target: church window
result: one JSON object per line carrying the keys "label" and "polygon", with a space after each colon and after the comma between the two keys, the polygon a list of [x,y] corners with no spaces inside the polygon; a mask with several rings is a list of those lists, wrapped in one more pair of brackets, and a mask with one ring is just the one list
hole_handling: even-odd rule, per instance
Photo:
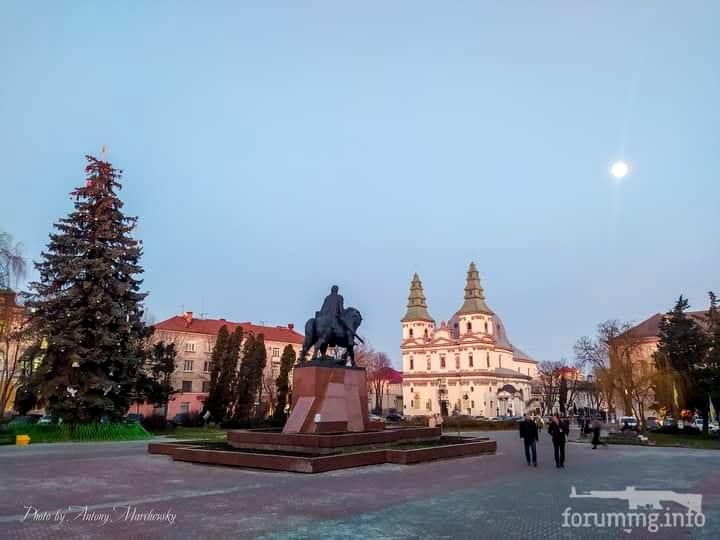
{"label": "church window", "polygon": [[409,330],[409,337],[412,338],[413,338],[413,330],[411,327]]}
{"label": "church window", "polygon": [[441,368],[445,368],[446,366],[445,356],[441,356],[440,360],[441,362]]}
{"label": "church window", "polygon": [[460,368],[460,356],[458,353],[455,357],[455,366],[458,371]]}
{"label": "church window", "polygon": [[488,333],[488,323],[486,322],[484,323],[485,333]]}
{"label": "church window", "polygon": [[410,370],[413,370],[414,368],[414,360],[412,356],[410,358]]}
{"label": "church window", "polygon": [[428,337],[428,330],[426,329],[424,329],[424,337],[427,341]]}
{"label": "church window", "polygon": [[469,367],[473,367],[473,357],[472,352],[470,355],[469,353],[468,364],[469,362]]}
{"label": "church window", "polygon": [[499,362],[499,367],[502,368],[502,357],[500,354],[498,358]]}
{"label": "church window", "polygon": [[488,351],[486,354],[486,360],[487,366],[489,369],[490,365],[490,356]]}
{"label": "church window", "polygon": [[471,387],[470,390],[471,393],[474,392],[474,387]]}
{"label": "church window", "polygon": [[475,405],[474,401],[471,401],[471,408],[474,408],[475,406]]}
{"label": "church window", "polygon": [[427,400],[426,405],[426,409],[427,411],[431,411],[432,407],[431,402],[431,400]]}
{"label": "church window", "polygon": [[430,357],[427,357],[426,360],[426,370],[429,371],[431,370],[431,361]]}
{"label": "church window", "polygon": [[472,330],[472,324],[471,322],[467,322],[467,332],[471,332]]}

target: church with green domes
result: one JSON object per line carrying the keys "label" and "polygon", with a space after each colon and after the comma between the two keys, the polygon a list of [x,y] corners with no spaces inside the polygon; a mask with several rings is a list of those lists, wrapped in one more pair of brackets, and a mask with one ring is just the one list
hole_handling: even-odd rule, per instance
{"label": "church with green domes", "polygon": [[520,415],[539,406],[531,398],[530,381],[537,376],[537,362],[510,342],[501,318],[488,307],[475,263],[471,263],[467,273],[463,303],[447,322],[443,321],[438,326],[429,312],[421,280],[416,273],[412,278],[406,313],[402,320],[403,406],[405,415],[458,414],[487,417]]}

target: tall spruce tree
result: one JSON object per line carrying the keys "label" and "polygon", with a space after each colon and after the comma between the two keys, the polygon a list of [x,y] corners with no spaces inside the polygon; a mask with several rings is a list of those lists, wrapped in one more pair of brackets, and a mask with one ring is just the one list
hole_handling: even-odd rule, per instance
{"label": "tall spruce tree", "polygon": [[673,411],[674,418],[678,418],[680,410],[688,407],[699,408],[707,417],[708,401],[708,392],[703,380],[702,371],[709,345],[707,336],[697,323],[685,313],[690,305],[684,297],[680,296],[674,307],[660,322],[658,347],[653,356],[660,376],[656,384],[656,395],[660,405]]}
{"label": "tall spruce tree", "polygon": [[286,345],[281,356],[280,363],[280,371],[275,383],[276,387],[277,402],[273,417],[273,422],[281,423],[285,421],[287,417],[285,410],[288,400],[290,388],[289,383],[289,374],[296,361],[296,354],[294,348],[290,345]]}
{"label": "tall spruce tree", "polygon": [[121,172],[109,163],[87,155],[85,185],[70,192],[74,200],[74,211],[54,225],[58,232],[50,233],[50,241],[41,261],[35,265],[40,275],[39,281],[31,283],[28,304],[34,311],[31,320],[33,331],[44,340],[46,347],[42,364],[38,371],[41,396],[50,412],[69,423],[97,421],[104,417],[116,421],[127,412],[135,378],[143,360],[142,341],[146,334],[143,318],[143,300],[147,294],[140,292],[141,280],[136,277],[143,272],[140,262],[142,252],[141,243],[130,235],[138,218],[124,216],[123,204],[119,197]]}
{"label": "tall spruce tree", "polygon": [[707,315],[707,322],[708,348],[704,365],[706,371],[705,375],[709,389],[709,396],[715,409],[716,415],[720,412],[720,307],[716,295],[711,290],[708,294],[710,303]]}

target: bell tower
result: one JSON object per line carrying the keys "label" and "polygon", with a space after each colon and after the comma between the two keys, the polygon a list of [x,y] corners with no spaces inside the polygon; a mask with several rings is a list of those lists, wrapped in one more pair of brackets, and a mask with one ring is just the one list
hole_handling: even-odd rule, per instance
{"label": "bell tower", "polygon": [[402,333],[403,340],[427,340],[431,339],[435,326],[435,321],[430,315],[427,309],[427,305],[421,281],[417,273],[415,273],[411,282],[406,314],[401,320],[402,324]]}

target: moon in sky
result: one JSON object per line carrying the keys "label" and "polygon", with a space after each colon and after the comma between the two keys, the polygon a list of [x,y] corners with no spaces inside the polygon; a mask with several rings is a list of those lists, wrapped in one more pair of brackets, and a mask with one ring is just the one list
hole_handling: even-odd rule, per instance
{"label": "moon in sky", "polygon": [[613,163],[610,170],[613,177],[618,180],[622,180],[628,173],[629,169],[627,163],[623,161],[618,161]]}

